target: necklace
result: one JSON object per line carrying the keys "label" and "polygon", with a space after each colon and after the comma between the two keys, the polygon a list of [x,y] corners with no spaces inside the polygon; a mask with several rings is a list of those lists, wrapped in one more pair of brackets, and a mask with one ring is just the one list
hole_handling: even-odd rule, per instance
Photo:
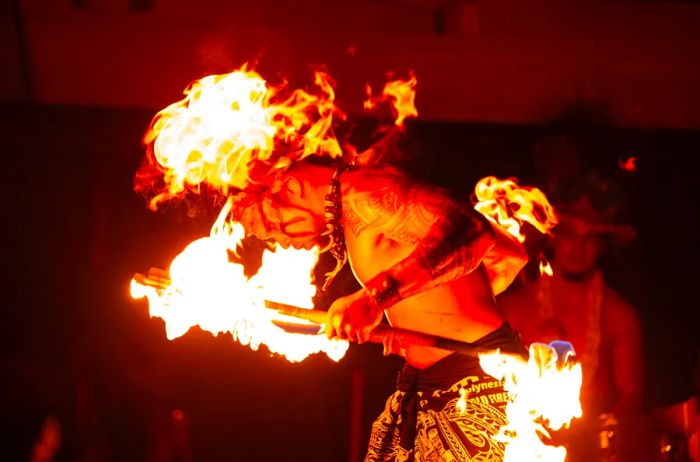
{"label": "necklace", "polygon": [[342,223],[343,214],[342,205],[342,195],[340,178],[343,172],[350,169],[350,164],[345,164],[338,167],[334,172],[330,179],[328,192],[325,197],[325,211],[324,215],[327,229],[324,234],[329,236],[329,243],[327,248],[336,260],[336,265],[335,269],[328,273],[323,288],[325,290],[329,286],[333,279],[344,265],[347,260],[347,254]]}
{"label": "necklace", "polygon": [[[587,328],[583,348],[579,355],[584,369],[584,384],[590,385],[598,368],[601,342],[601,327],[604,298],[604,282],[600,272],[596,271],[591,280],[587,283],[586,296],[587,318]],[[542,322],[554,321],[556,317],[552,291],[552,277],[541,277],[538,282],[538,290],[537,297],[539,304],[539,315]]]}

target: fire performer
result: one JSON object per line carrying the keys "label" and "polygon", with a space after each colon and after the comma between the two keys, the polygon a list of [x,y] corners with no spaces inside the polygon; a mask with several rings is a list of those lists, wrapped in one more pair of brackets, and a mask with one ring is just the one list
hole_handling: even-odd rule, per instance
{"label": "fire performer", "polygon": [[[267,187],[239,198],[237,218],[250,234],[288,246],[307,248],[317,245],[328,248],[341,263],[347,258],[356,277],[363,287],[355,293],[338,299],[329,308],[326,326],[327,335],[364,342],[385,314],[392,325],[501,350],[506,353],[525,354],[518,335],[504,322],[496,308],[494,294],[503,291],[528,260],[520,244],[469,206],[459,203],[441,189],[411,181],[407,175],[387,165],[357,168],[323,166],[305,160],[278,174]],[[505,422],[504,410],[507,399],[500,382],[484,373],[477,358],[428,347],[402,345],[390,338],[384,344],[385,354],[399,353],[408,361],[398,378],[398,390],[388,399],[385,409],[373,425],[366,461],[443,460],[502,460],[503,447],[492,439]],[[456,407],[461,395],[465,398],[460,409]]]}
{"label": "fire performer", "polygon": [[[511,237],[513,216],[524,216],[515,210],[534,209],[497,188],[486,210],[461,203],[439,188],[414,181],[386,161],[406,117],[415,116],[414,93],[415,79],[387,83],[381,96],[368,91],[371,105],[392,99],[396,115],[395,126],[385,131],[381,140],[362,153],[334,139],[332,117],[341,115],[334,104],[333,80],[322,71],[315,74],[315,91],[271,89],[257,73],[243,69],[226,75],[210,76],[193,83],[186,92],[187,97],[157,114],[144,140],[149,147],[148,163],[137,177],[137,185],[158,193],[149,203],[154,209],[158,203],[207,186],[228,196],[219,218],[240,223],[247,234],[288,247],[329,249],[339,262],[325,283],[348,261],[362,289],[335,301],[329,308],[325,324],[327,336],[361,342],[368,340],[385,315],[392,326],[473,344],[478,348],[521,356],[526,353],[515,331],[503,321],[496,308],[495,297],[509,285],[528,260],[521,242]],[[385,354],[397,353],[408,361],[399,378],[397,391],[388,399],[385,410],[373,425],[366,461],[449,460],[503,460],[505,447],[494,438],[505,423],[509,397],[501,381],[483,372],[479,358],[407,342],[396,331],[384,338]],[[544,210],[545,222],[534,226],[547,232],[552,218]],[[508,230],[491,222],[509,221]],[[516,187],[516,193],[530,192]]]}

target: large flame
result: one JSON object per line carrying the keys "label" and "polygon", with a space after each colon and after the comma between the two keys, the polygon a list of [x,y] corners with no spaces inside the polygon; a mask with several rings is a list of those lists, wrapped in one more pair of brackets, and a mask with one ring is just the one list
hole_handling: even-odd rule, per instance
{"label": "large flame", "polygon": [[290,163],[313,154],[340,157],[341,150],[332,130],[333,116],[345,117],[334,105],[334,92],[332,79],[324,72],[315,72],[315,93],[311,93],[298,89],[290,92],[285,86],[271,87],[257,72],[247,69],[245,65],[240,69],[225,75],[211,75],[191,83],[185,91],[186,97],[157,113],[143,141],[149,146],[151,159],[163,173],[166,188],[151,200],[151,207],[156,208],[158,203],[188,190],[196,190],[204,183],[226,193],[231,188],[243,188],[250,183],[250,170],[257,161],[264,163],[269,171],[287,167]]}
{"label": "large flame", "polygon": [[474,208],[495,223],[506,229],[508,233],[515,237],[522,243],[526,240],[521,228],[524,222],[529,223],[542,233],[548,233],[557,223],[557,218],[554,210],[541,190],[531,187],[519,185],[516,179],[501,180],[491,175],[480,180],[475,187],[475,194],[477,201]]}
{"label": "large flame", "polygon": [[580,363],[576,361],[573,349],[570,343],[557,341],[550,344],[533,343],[529,350],[529,359],[526,361],[519,357],[498,352],[480,355],[480,364],[485,372],[504,382],[504,388],[509,395],[510,400],[506,408],[507,424],[501,429],[497,438],[505,444],[504,462],[563,462],[567,456],[565,447],[546,444],[543,440],[550,438],[550,433],[569,426],[572,419],[581,417],[582,411],[579,397],[582,380],[582,371]]}
{"label": "large flame", "polygon": [[271,352],[285,356],[289,361],[301,361],[310,354],[323,352],[336,361],[343,357],[348,347],[347,341],[328,340],[323,334],[315,335],[291,334],[275,325],[274,321],[285,321],[284,316],[264,307],[265,300],[273,300],[307,308],[313,308],[312,297],[317,293],[311,273],[318,257],[318,249],[304,250],[278,248],[275,252],[265,250],[261,269],[250,280],[245,276],[243,265],[230,261],[229,254],[235,252],[244,234],[242,226],[227,220],[232,205],[229,199],[212,228],[210,236],[193,241],[170,263],[169,278],[163,278],[160,285],[144,283],[143,278],[134,277],[131,283],[131,293],[134,298],[148,297],[151,316],[162,318],[165,322],[167,338],[173,339],[183,335],[194,325],[214,334],[229,332],[240,342],[255,350],[264,343]]}
{"label": "large flame", "polygon": [[373,96],[373,92],[371,86],[367,83],[366,90],[367,98],[364,103],[364,109],[369,110],[374,109],[378,103],[387,101],[391,102],[392,111],[395,119],[394,124],[399,127],[402,127],[405,119],[409,117],[417,117],[418,113],[415,104],[415,88],[418,82],[415,76],[411,71],[409,79],[405,80],[398,79],[388,82],[383,89],[381,95]]}
{"label": "large flame", "polygon": [[[335,117],[345,117],[336,107],[332,78],[322,72],[316,72],[313,90],[290,89],[285,85],[272,87],[256,72],[244,66],[232,73],[209,76],[194,82],[185,90],[185,98],[169,106],[157,114],[144,138],[149,150],[150,165],[157,168],[163,180],[150,204],[153,209],[164,200],[207,186],[227,195],[237,192],[310,155],[334,157],[343,155],[331,128]],[[238,340],[256,350],[263,342],[272,352],[282,354],[291,361],[298,361],[313,353],[322,351],[336,361],[343,356],[348,346],[347,342],[330,341],[321,335],[290,334],[279,327],[282,316],[264,306],[265,299],[310,308],[316,290],[311,275],[319,251],[284,249],[264,253],[262,267],[254,277],[246,279],[242,265],[228,260],[245,234],[242,226],[227,219],[233,203],[230,197],[209,236],[193,242],[173,260],[168,273],[133,278],[131,290],[134,297],[148,297],[151,315],[165,319],[167,336],[171,339],[182,335],[195,324],[212,333],[229,332]]]}

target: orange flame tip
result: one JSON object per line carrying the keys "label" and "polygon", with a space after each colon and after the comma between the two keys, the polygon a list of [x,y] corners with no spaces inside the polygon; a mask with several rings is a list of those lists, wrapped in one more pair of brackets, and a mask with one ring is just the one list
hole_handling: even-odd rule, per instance
{"label": "orange flame tip", "polygon": [[372,90],[369,84],[366,87],[367,98],[364,103],[364,109],[369,110],[374,109],[379,102],[390,101],[395,119],[394,124],[398,127],[402,127],[406,118],[418,116],[418,112],[415,106],[415,88],[417,84],[417,80],[412,71],[409,71],[409,80],[393,80],[385,84],[381,95],[376,97],[372,97]]}
{"label": "orange flame tip", "polygon": [[495,378],[504,382],[504,387],[510,398],[506,408],[507,424],[501,428],[498,437],[505,445],[504,462],[536,461],[549,462],[564,462],[566,455],[566,448],[548,445],[542,441],[542,436],[549,437],[549,431],[555,431],[568,426],[573,418],[581,417],[582,413],[579,397],[582,380],[581,364],[576,361],[572,346],[567,342],[554,342],[549,345],[535,343],[530,346],[528,360],[498,352],[480,355],[480,364],[484,371]]}
{"label": "orange flame tip", "polygon": [[165,187],[152,201],[152,206],[188,191],[198,192],[201,185],[205,184],[227,194],[230,188],[243,189],[248,185],[251,166],[257,162],[264,162],[270,171],[286,168],[292,161],[300,160],[310,155],[318,155],[336,158],[341,156],[341,149],[333,133],[332,126],[334,118],[345,118],[335,105],[334,83],[328,74],[316,71],[314,79],[315,93],[311,93],[298,89],[290,92],[284,87],[272,87],[257,73],[244,66],[228,74],[207,76],[190,84],[185,91],[185,98],[168,106],[156,115],[144,137],[144,143],[149,147],[149,159],[162,171]]}
{"label": "orange flame tip", "polygon": [[504,228],[508,233],[522,242],[526,239],[521,230],[523,223],[527,222],[541,232],[548,234],[557,223],[557,215],[542,191],[536,188],[519,185],[516,179],[501,180],[492,176],[480,179],[475,188],[475,194],[477,201],[474,208],[494,223]]}

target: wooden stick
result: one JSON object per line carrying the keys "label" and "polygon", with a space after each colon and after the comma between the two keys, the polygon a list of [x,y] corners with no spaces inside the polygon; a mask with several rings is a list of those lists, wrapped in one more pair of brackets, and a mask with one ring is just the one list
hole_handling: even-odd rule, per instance
{"label": "wooden stick", "polygon": [[156,268],[150,268],[146,275],[138,273],[134,274],[133,279],[140,284],[152,287],[156,289],[163,290],[167,288],[171,283],[171,281],[167,273],[163,270]]}
{"label": "wooden stick", "polygon": [[[387,337],[392,337],[402,345],[407,346],[419,346],[432,347],[474,356],[480,353],[494,350],[477,346],[470,343],[386,325],[381,323],[370,334],[369,342],[382,344]],[[279,302],[265,300],[265,306],[276,311],[281,314],[309,321],[315,324],[325,324],[327,316],[327,311],[302,308]],[[137,282],[162,290],[168,287],[170,280],[166,272],[157,268],[151,268],[146,275],[135,273],[134,278]]]}
{"label": "wooden stick", "polygon": [[[482,352],[493,351],[492,349],[480,347],[470,343],[409,330],[381,324],[374,329],[370,334],[369,341],[373,343],[383,343],[386,338],[391,336],[401,344],[405,346],[420,346],[433,347],[446,350],[458,352],[464,354],[475,356]],[[281,314],[306,320],[318,324],[322,324],[326,322],[327,313],[321,310],[305,309],[282,303],[265,300],[265,306],[275,310]]]}

